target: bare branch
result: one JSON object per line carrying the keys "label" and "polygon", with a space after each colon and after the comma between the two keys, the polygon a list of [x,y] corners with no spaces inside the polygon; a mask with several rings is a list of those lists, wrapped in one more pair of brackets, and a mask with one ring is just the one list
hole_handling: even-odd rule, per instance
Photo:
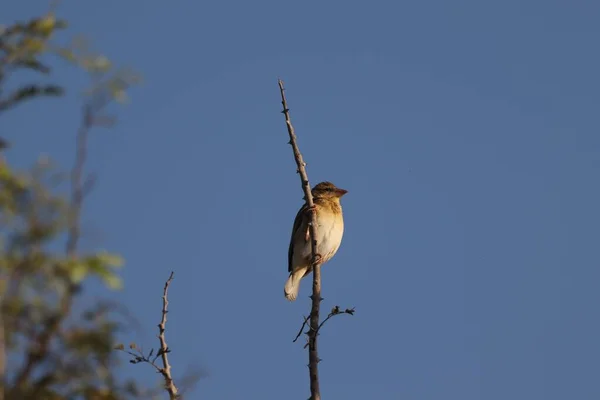
{"label": "bare branch", "polygon": [[[335,306],[328,315],[319,325],[316,332],[318,334],[323,325],[330,319],[334,316],[343,314],[354,315],[355,311],[355,308],[348,309],[342,310],[339,306]],[[293,342],[296,342],[303,332],[304,328],[310,320],[310,316],[308,317],[303,317],[304,319],[303,323]],[[307,332],[304,334],[309,335],[310,332]],[[305,346],[306,347],[308,346],[308,342]]]}
{"label": "bare branch", "polygon": [[161,373],[162,368],[156,363],[157,358],[162,354],[159,351],[156,356],[152,357],[154,349],[153,349],[146,355],[142,349],[138,348],[135,344],[131,344],[130,347],[131,350],[125,350],[124,346],[121,344],[114,349],[124,352],[132,357],[129,362],[133,364],[146,363],[150,365],[155,368],[158,373]]}
{"label": "bare branch", "polygon": [[354,315],[355,311],[354,307],[350,309],[341,310],[340,306],[335,306],[325,319],[321,322],[317,329],[317,334],[322,327],[328,320],[334,316],[343,314]]}
{"label": "bare branch", "polygon": [[171,400],[174,400],[178,398],[178,391],[171,374],[171,367],[168,360],[168,354],[170,351],[167,344],[165,336],[168,308],[168,289],[171,282],[173,280],[174,272],[172,272],[165,284],[162,299],[163,303],[162,312],[162,317],[160,323],[158,324],[159,332],[158,336],[160,343],[160,348],[157,355],[160,354],[163,366],[159,371],[162,375],[165,381],[165,387],[169,395]]}
{"label": "bare branch", "polygon": [[[139,348],[135,343],[130,344],[129,349],[131,350],[126,350],[124,344],[119,344],[115,349],[126,353],[133,357],[128,361],[133,364],[146,363],[152,366],[164,378],[164,389],[168,392],[170,400],[179,399],[181,396],[179,388],[176,386],[172,377],[171,366],[168,360],[168,355],[171,351],[168,346],[165,335],[168,309],[168,289],[174,277],[174,272],[171,273],[164,286],[162,300],[162,311],[160,323],[158,324],[159,334],[157,335],[160,345],[155,355],[153,348],[146,354],[143,349]],[[184,381],[184,385],[191,379],[189,375]],[[161,358],[162,366],[156,361]]]}
{"label": "bare branch", "polygon": [[77,246],[80,236],[80,218],[85,192],[84,169],[87,157],[87,144],[90,130],[93,123],[92,109],[87,105],[83,108],[83,121],[76,138],[76,157],[74,165],[71,172],[71,210],[68,227],[69,231],[66,246],[66,251],[69,256],[74,257]]}
{"label": "bare branch", "polygon": [[321,294],[321,267],[320,260],[317,255],[317,236],[315,220],[316,220],[316,211],[306,170],[306,166],[297,144],[295,131],[292,125],[285,95],[284,83],[280,78],[278,81],[282,101],[283,111],[290,140],[289,143],[292,147],[303,189],[307,206],[311,209],[309,224],[309,229],[311,240],[312,262],[313,266],[312,303],[310,318],[310,329],[308,334],[309,356],[309,372],[310,380],[311,400],[321,400],[318,369],[318,364],[320,360],[318,356],[317,335],[319,324],[319,317],[320,303],[322,299]]}
{"label": "bare branch", "polygon": [[299,337],[300,337],[303,332],[304,328],[309,321],[310,320],[310,316],[308,317],[303,317],[304,320],[302,325],[298,333],[293,341],[294,342],[296,342]]}

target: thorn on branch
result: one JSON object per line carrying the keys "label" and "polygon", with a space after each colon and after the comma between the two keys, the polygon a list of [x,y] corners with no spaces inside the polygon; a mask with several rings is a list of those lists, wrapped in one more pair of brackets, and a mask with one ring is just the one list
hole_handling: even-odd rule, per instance
{"label": "thorn on branch", "polygon": [[[309,296],[310,299],[314,301],[315,299],[314,295]],[[324,300],[324,298],[319,296],[318,299],[318,301],[320,301]]]}

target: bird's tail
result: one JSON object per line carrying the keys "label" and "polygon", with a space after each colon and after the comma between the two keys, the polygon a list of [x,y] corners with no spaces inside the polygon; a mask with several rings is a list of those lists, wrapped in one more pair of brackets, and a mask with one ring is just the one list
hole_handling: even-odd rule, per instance
{"label": "bird's tail", "polygon": [[299,269],[290,274],[285,284],[284,291],[285,296],[288,301],[295,301],[298,295],[301,280],[305,273],[305,269]]}

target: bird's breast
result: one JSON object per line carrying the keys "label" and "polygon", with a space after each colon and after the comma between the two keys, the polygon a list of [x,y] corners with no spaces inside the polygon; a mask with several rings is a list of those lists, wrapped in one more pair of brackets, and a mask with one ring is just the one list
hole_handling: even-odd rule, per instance
{"label": "bird's breast", "polygon": [[317,246],[319,254],[321,254],[324,262],[330,259],[337,251],[341,243],[344,231],[344,227],[343,218],[341,213],[337,214],[327,214],[319,216],[317,213]]}

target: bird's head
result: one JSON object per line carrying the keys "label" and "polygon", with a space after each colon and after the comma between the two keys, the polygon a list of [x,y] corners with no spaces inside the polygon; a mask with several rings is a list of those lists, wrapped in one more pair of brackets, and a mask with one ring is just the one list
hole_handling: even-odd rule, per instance
{"label": "bird's head", "polygon": [[339,199],[347,193],[347,190],[336,187],[333,183],[325,181],[327,182],[322,182],[316,185],[312,190],[312,195],[317,198],[335,198]]}

